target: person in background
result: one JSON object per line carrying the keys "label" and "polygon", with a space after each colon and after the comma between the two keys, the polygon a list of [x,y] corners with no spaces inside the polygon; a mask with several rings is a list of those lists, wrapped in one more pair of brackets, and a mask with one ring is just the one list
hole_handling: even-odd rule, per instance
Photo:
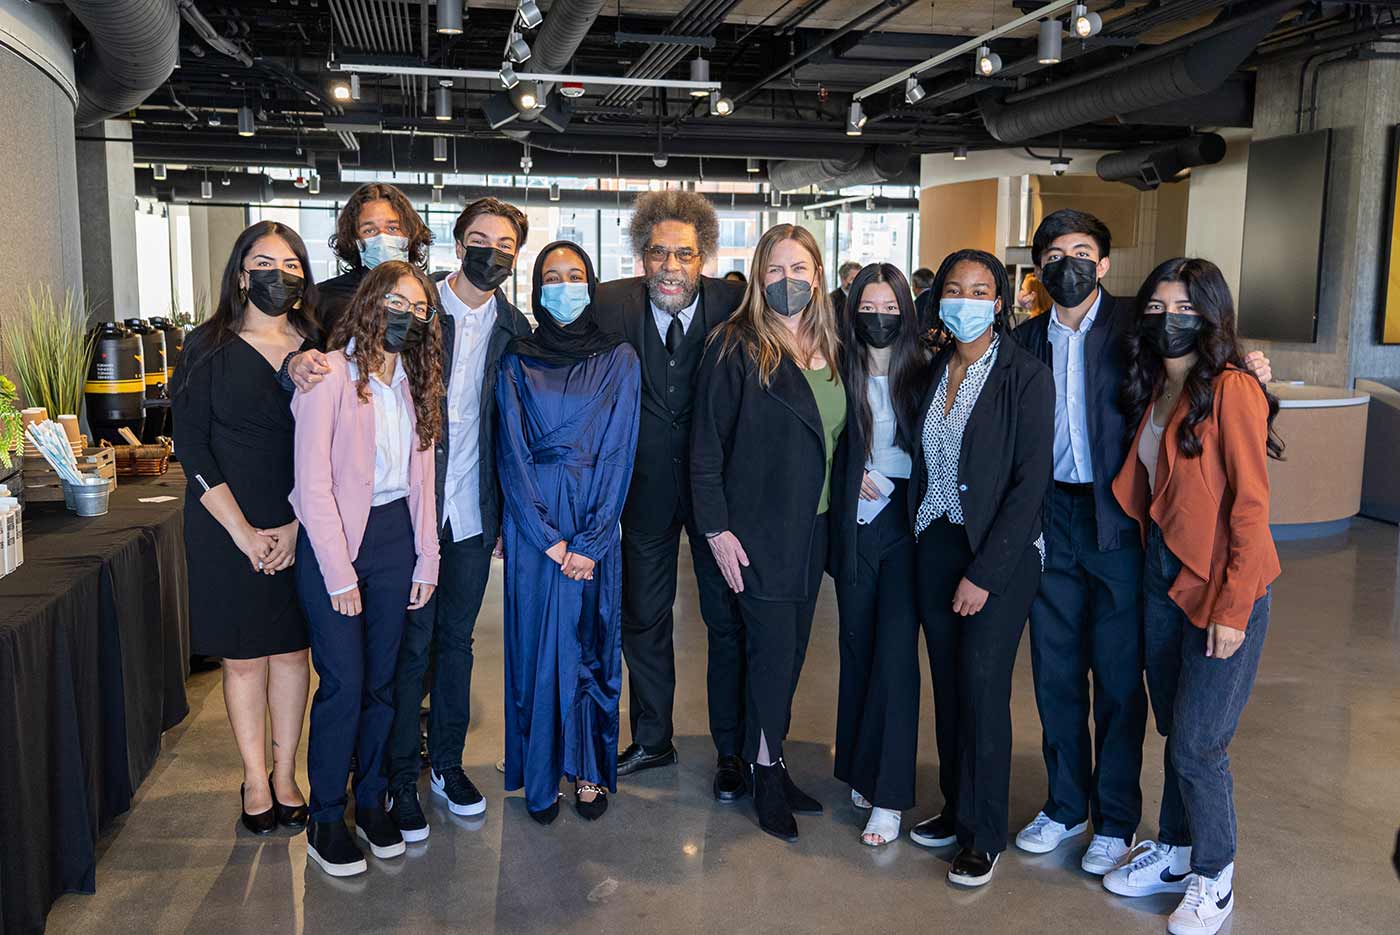
{"label": "person in background", "polygon": [[404,854],[405,842],[387,807],[386,747],[394,714],[392,691],[399,645],[409,612],[424,608],[437,584],[439,555],[433,446],[441,431],[442,357],[436,290],[421,269],[402,260],[389,260],[369,271],[330,339],[325,380],[294,396],[296,480],[290,500],[302,525],[297,545],[297,588],[310,624],[313,663],[321,680],[311,706],[308,763],[312,794],[307,856],[333,877],[365,873],[367,862],[345,826],[346,788],[352,755],[356,761],[354,780],[356,833],[380,860]]}
{"label": "person in background", "polygon": [[1006,844],[1012,742],[1010,700],[1016,654],[1042,568],[1041,509],[1050,478],[1053,429],[1053,385],[1049,369],[1009,339],[1013,295],[1005,269],[995,257],[979,250],[962,250],[946,258],[935,279],[939,319],[950,340],[935,356],[915,444],[908,516],[917,538],[918,595],[934,691],[942,813],[917,825],[910,837],[924,846],[960,845],[948,872],[949,882],[965,886],[986,885]]}
{"label": "person in background", "polygon": [[1017,295],[1017,306],[1024,314],[1027,319],[1036,317],[1049,311],[1053,306],[1053,300],[1033,272],[1028,272],[1024,278]]}
{"label": "person in background", "polygon": [[747,708],[743,757],[750,766],[750,787],[761,829],[786,841],[797,840],[798,828],[792,813],[820,813],[822,803],[802,792],[789,775],[783,756],[793,700],[809,640],[817,595],[827,558],[828,518],[832,457],[846,418],[846,398],[838,373],[840,341],[824,280],[820,249],[807,228],[781,223],[761,236],[754,255],[755,277],[739,309],[711,337],[700,372],[691,449],[691,478],[697,527],[705,534],[726,582],[737,596],[747,663]]}
{"label": "person in background", "polygon": [[742,288],[747,285],[747,277],[742,271],[736,270],[730,270],[724,274],[721,278],[726,281],[734,283]]}
{"label": "person in background", "polygon": [[[915,547],[906,509],[916,420],[925,394],[929,363],[908,283],[892,264],[871,264],[855,276],[844,311],[837,314],[842,346],[841,380],[846,389],[848,417],[832,463],[830,569],[835,580],[839,617],[840,670],[835,748],[835,777],[850,785],[853,805],[871,812],[860,840],[874,847],[897,840],[902,810],[913,806],[919,709],[918,618],[916,603]],[[873,507],[879,510],[871,519],[860,514]]]}
{"label": "person in background", "polygon": [[[346,268],[345,272],[320,283],[321,303],[318,309],[323,332],[328,335],[334,332],[341,315],[369,271],[387,260],[404,260],[426,270],[432,237],[431,231],[399,188],[388,183],[372,182],[363,185],[353,192],[338,215],[335,230],[329,240],[329,246]],[[326,363],[317,352],[312,357],[320,373]]]}
{"label": "person in background", "polygon": [[[285,356],[319,340],[315,309],[318,290],[308,278],[309,259],[301,237],[286,225],[265,220],[247,228],[236,239],[222,278],[220,298],[212,318],[191,333],[170,392],[176,423],[175,445],[189,481],[184,511],[192,651],[223,658],[223,698],[243,764],[241,823],[255,834],[268,834],[280,825],[298,830],[307,823],[307,808],[294,776],[308,692],[307,623],[297,600],[293,572],[298,524],[287,498],[293,487],[293,420],[287,397],[276,381],[276,368]],[[265,722],[271,720],[273,765],[269,777],[265,754]]]}
{"label": "person in background", "polygon": [[676,763],[672,717],[676,684],[673,634],[679,548],[683,529],[690,544],[700,609],[708,638],[707,677],[709,726],[718,756],[712,792],[720,801],[733,801],[745,794],[744,769],[740,756],[743,736],[743,650],[733,596],[693,520],[689,473],[691,429],[696,377],[708,334],[731,315],[743,296],[742,288],[700,274],[706,260],[716,254],[720,226],[714,209],[704,195],[677,190],[641,194],[635,202],[628,234],[645,275],[600,285],[594,305],[595,319],[603,332],[623,337],[635,351],[642,365],[641,411],[636,460],[622,518],[622,648],[629,674],[631,744],[619,754],[619,775]]}
{"label": "person in background", "polygon": [[[1037,598],[1031,609],[1031,655],[1049,789],[1044,807],[1016,836],[1017,847],[1032,853],[1048,853],[1093,825],[1094,836],[1080,863],[1084,871],[1100,875],[1117,866],[1130,851],[1141,816],[1140,774],[1148,704],[1143,684],[1141,614],[1143,561],[1139,529],[1114,498],[1110,482],[1127,458],[1130,430],[1118,396],[1127,368],[1123,339],[1132,311],[1100,285],[1110,267],[1111,233],[1101,221],[1084,212],[1065,208],[1044,217],[1033,238],[1032,255],[1037,277],[1053,299],[1054,308],[1017,328],[1014,340],[1053,369],[1055,416],[1053,446],[1054,482],[1045,502],[1046,563]],[[1247,360],[1262,381],[1270,378],[1268,361],[1256,352]],[[1089,732],[1091,674],[1093,735]]]}
{"label": "person in background", "polygon": [[924,331],[928,331],[933,325],[937,304],[934,297],[930,291],[934,278],[934,272],[926,267],[920,267],[910,276],[915,298],[915,308]]}
{"label": "person in background", "polygon": [[861,268],[861,264],[854,261],[845,261],[838,269],[838,287],[830,293],[830,297],[834,313],[840,314],[846,302],[850,286],[855,277]]}
{"label": "person in background", "polygon": [[1185,894],[1167,924],[1172,935],[1214,935],[1233,911],[1236,825],[1228,749],[1253,686],[1269,622],[1270,586],[1281,572],[1269,525],[1268,457],[1281,458],[1284,447],[1272,428],[1280,406],[1247,368],[1235,332],[1235,305],[1221,271],[1208,260],[1177,258],[1157,266],[1140,289],[1126,347],[1127,371],[1121,394],[1128,426],[1134,426],[1130,455],[1112,483],[1116,500],[1138,525],[1146,548],[1144,634],[1147,683],[1157,726],[1166,743],[1158,841],[1139,844],[1130,861],[1104,875],[1104,887],[1124,897],[1176,891]]}
{"label": "person in background", "polygon": [[608,808],[607,792],[615,792],[622,662],[620,648],[622,554],[619,525],[636,454],[641,373],[636,353],[620,336],[598,329],[592,309],[597,283],[590,260],[578,244],[556,240],[538,253],[531,292],[537,327],[533,335],[512,339],[502,360],[496,388],[500,423],[497,456],[506,509],[504,518],[505,770],[506,790],[524,788],[528,814],[540,824],[550,824],[558,815],[558,788],[561,775],[572,780],[578,815],[596,821]]}

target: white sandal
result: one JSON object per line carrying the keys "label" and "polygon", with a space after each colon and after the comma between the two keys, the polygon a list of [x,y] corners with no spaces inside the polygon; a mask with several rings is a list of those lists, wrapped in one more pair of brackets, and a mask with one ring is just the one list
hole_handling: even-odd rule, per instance
{"label": "white sandal", "polygon": [[868,810],[872,808],[872,803],[859,793],[855,788],[851,788],[850,795],[852,804],[855,808],[863,810]]}
{"label": "white sandal", "polygon": [[[876,847],[883,846],[897,840],[900,834],[901,816],[901,811],[875,807],[861,835],[861,841],[868,846]],[[867,840],[866,835],[877,837],[881,839],[878,843]]]}

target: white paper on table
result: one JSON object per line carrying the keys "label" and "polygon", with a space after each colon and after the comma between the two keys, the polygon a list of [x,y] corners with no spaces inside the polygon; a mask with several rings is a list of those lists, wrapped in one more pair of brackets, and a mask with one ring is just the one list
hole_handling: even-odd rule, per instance
{"label": "white paper on table", "polygon": [[861,525],[870,524],[890,502],[889,496],[894,490],[894,483],[879,472],[874,470],[865,472],[882,494],[880,498],[874,500],[858,499],[857,523]]}
{"label": "white paper on table", "polygon": [[153,497],[139,498],[139,502],[146,503],[160,503],[172,501],[178,498],[172,496],[157,496]]}

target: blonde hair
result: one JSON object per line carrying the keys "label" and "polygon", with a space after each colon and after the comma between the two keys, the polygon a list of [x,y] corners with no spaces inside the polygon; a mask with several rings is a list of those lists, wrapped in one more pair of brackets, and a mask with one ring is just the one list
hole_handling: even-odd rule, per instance
{"label": "blonde hair", "polygon": [[[831,379],[836,381],[841,346],[832,303],[824,287],[824,267],[818,242],[805,227],[791,224],[778,224],[764,233],[756,246],[751,268],[754,274],[749,280],[740,303],[729,319],[718,328],[711,340],[721,341],[720,358],[741,346],[757,366],[760,381],[766,388],[785,357],[804,367],[812,355],[820,355],[825,361]],[[787,240],[794,241],[810,255],[816,267],[810,304],[801,312],[796,343],[778,313],[769,308],[764,296],[763,277],[776,244]],[[807,359],[798,357],[805,349]]]}

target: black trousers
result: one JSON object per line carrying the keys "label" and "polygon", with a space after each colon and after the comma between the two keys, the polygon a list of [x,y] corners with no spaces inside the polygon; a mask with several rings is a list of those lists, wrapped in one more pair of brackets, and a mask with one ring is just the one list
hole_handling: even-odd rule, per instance
{"label": "black trousers", "polygon": [[945,800],[944,813],[953,815],[959,846],[993,854],[1006,850],[1012,736],[1010,710],[1012,674],[1021,637],[1040,576],[1040,555],[1033,545],[1026,548],[1005,591],[990,595],[981,611],[968,618],[952,612],[953,596],[973,556],[964,527],[940,518],[920,535],[917,547],[918,597],[933,683],[940,786]]}
{"label": "black trousers", "polygon": [[816,518],[809,560],[808,598],[799,602],[761,600],[744,591],[740,593],[737,602],[742,622],[747,664],[747,709],[742,757],[749,763],[757,760],[762,733],[770,758],[774,762],[783,755],[782,746],[790,725],[792,704],[809,642],[815,607],[827,556],[828,516],[824,513]]}
{"label": "black trousers", "polygon": [[680,539],[683,528],[690,543],[699,597],[700,612],[708,637],[707,683],[710,730],[719,755],[738,755],[744,737],[744,648],[737,608],[704,536],[683,518],[680,508],[671,524],[659,534],[622,527],[622,648],[629,674],[629,717],[632,740],[650,751],[664,750],[672,743],[674,694],[676,681],[673,639]]}
{"label": "black trousers", "polygon": [[914,805],[920,683],[917,651],[919,627],[915,591],[915,544],[904,509],[908,481],[898,479],[890,504],[870,524],[856,527],[859,569],[856,581],[838,580],[836,590],[839,612],[839,646],[840,664],[834,774],[879,807],[902,810]]}

